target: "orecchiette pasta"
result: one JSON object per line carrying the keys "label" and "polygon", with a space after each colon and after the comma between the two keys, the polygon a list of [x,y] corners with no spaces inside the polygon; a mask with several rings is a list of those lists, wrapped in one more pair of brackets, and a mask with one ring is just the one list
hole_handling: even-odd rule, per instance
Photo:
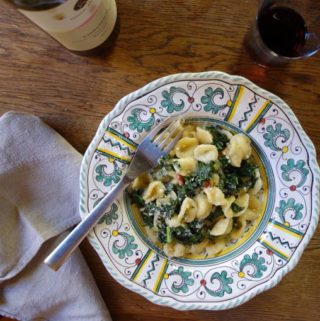
{"label": "orecchiette pasta", "polygon": [[209,163],[209,162],[217,160],[218,156],[218,152],[217,148],[213,145],[205,144],[200,144],[202,145],[198,145],[194,150],[194,156],[196,160],[201,161],[204,163]]}
{"label": "orecchiette pasta", "polygon": [[174,150],[177,157],[180,158],[189,157],[193,157],[194,151],[194,150],[198,145],[198,140],[197,138],[187,137],[182,137],[176,144]]}
{"label": "orecchiette pasta", "polygon": [[217,236],[219,236],[227,234],[231,232],[232,228],[233,220],[228,218],[222,218],[216,223],[210,232],[210,235]]}
{"label": "orecchiette pasta", "polygon": [[208,131],[200,127],[197,127],[196,129],[196,133],[195,137],[198,139],[200,144],[211,144],[213,140],[212,134]]}
{"label": "orecchiette pasta", "polygon": [[190,175],[190,174],[196,170],[197,166],[197,160],[196,160],[192,157],[185,157],[176,160],[176,166],[173,167],[176,169],[176,172],[184,176]]}
{"label": "orecchiette pasta", "polygon": [[237,223],[233,229],[232,230],[230,234],[230,235],[232,239],[236,239],[240,238],[243,234],[245,230],[246,226],[246,217],[243,215],[238,218]]}
{"label": "orecchiette pasta", "polygon": [[225,151],[225,153],[231,164],[236,167],[240,167],[242,160],[248,159],[251,155],[252,149],[250,143],[250,139],[246,136],[242,134],[235,134],[231,139]]}
{"label": "orecchiette pasta", "polygon": [[179,243],[166,243],[163,248],[164,251],[167,256],[171,257],[175,256],[176,257],[180,257],[184,255],[185,251],[185,246]]}
{"label": "orecchiette pasta", "polygon": [[192,244],[190,247],[189,252],[192,254],[196,254],[198,255],[202,253],[205,249],[209,243],[208,239],[206,239],[201,242],[196,244]]}
{"label": "orecchiette pasta", "polygon": [[245,211],[246,212],[242,214],[241,219],[243,216],[245,220],[246,219],[248,221],[252,221],[256,219],[257,217],[258,219],[259,213],[253,211],[253,210],[248,209]]}
{"label": "orecchiette pasta", "polygon": [[256,195],[261,190],[262,186],[262,181],[260,175],[260,173],[258,169],[255,170],[256,179],[255,183],[253,187],[250,191],[251,196],[252,195]]}
{"label": "orecchiette pasta", "polygon": [[250,198],[248,193],[244,193],[246,194],[239,195],[236,199],[234,203],[235,204],[238,206],[237,209],[237,211],[233,211],[233,216],[236,217],[241,216],[247,209],[249,205],[249,198]]}
{"label": "orecchiette pasta", "polygon": [[214,243],[213,244],[206,247],[206,251],[209,257],[210,256],[215,256],[221,252],[225,247],[225,240],[223,239],[221,240],[219,240]]}
{"label": "orecchiette pasta", "polygon": [[183,137],[188,137],[192,138],[196,137],[196,130],[195,126],[191,125],[187,125],[184,129],[183,133]]}
{"label": "orecchiette pasta", "polygon": [[205,188],[204,191],[206,194],[209,202],[214,205],[217,206],[225,205],[227,203],[227,199],[226,201],[224,194],[220,188],[216,187],[208,187],[210,188]]}
{"label": "orecchiette pasta", "polygon": [[255,196],[250,196],[249,203],[249,209],[253,210],[251,211],[259,212],[260,210],[261,205],[261,201]]}
{"label": "orecchiette pasta", "polygon": [[199,219],[204,219],[209,216],[212,209],[212,205],[209,202],[205,194],[201,193],[199,194],[197,194],[194,199],[196,203],[197,207],[196,218]]}
{"label": "orecchiette pasta", "polygon": [[230,196],[232,197],[227,198],[225,203],[221,206],[222,208],[222,210],[226,218],[232,218],[233,216],[233,211],[231,207],[233,203],[235,200],[235,196]]}
{"label": "orecchiette pasta", "polygon": [[146,226],[146,234],[151,241],[162,248],[166,255],[178,257],[185,256],[189,257],[193,255],[208,257],[216,256],[223,252],[226,247],[240,239],[261,215],[263,199],[263,180],[251,154],[252,150],[249,138],[243,134],[233,134],[229,131],[218,126],[198,126],[194,124],[184,125],[182,137],[168,155],[161,160],[159,165],[149,173],[145,173],[136,178],[128,189],[130,198],[136,211],[140,212],[143,221]]}
{"label": "orecchiette pasta", "polygon": [[163,197],[165,192],[165,188],[164,184],[160,181],[152,181],[147,187],[143,195],[143,199],[144,199],[146,203],[148,203],[157,199],[159,199]]}
{"label": "orecchiette pasta", "polygon": [[178,215],[175,216],[170,219],[167,219],[166,222],[167,226],[171,227],[175,227],[182,226],[184,225],[179,218]]}
{"label": "orecchiette pasta", "polygon": [[144,173],[139,176],[135,178],[131,185],[134,190],[141,189],[142,189],[146,188],[151,181],[152,179],[151,175],[148,173]]}
{"label": "orecchiette pasta", "polygon": [[195,217],[197,213],[198,209],[196,202],[192,199],[188,197],[183,200],[180,211],[178,215],[178,219],[181,221],[183,220],[186,222],[190,222],[194,221]]}

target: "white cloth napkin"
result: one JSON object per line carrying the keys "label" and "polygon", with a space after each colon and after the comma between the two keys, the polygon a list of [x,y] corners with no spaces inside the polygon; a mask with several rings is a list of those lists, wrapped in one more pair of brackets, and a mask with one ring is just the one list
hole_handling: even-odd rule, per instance
{"label": "white cloth napkin", "polygon": [[37,117],[25,114],[10,112],[0,117],[0,314],[20,320],[79,321],[100,321],[111,320],[109,313],[102,299],[89,270],[78,249],[57,273],[41,262],[64,237],[63,232],[80,221],[78,208],[79,204],[79,172],[82,156],[57,133]]}

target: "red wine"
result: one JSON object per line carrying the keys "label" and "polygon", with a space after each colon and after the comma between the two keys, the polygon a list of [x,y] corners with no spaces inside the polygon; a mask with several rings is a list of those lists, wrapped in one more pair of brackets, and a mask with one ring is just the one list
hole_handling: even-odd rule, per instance
{"label": "red wine", "polygon": [[268,6],[260,10],[258,18],[258,28],[262,39],[267,46],[273,51],[279,55],[289,57],[295,57],[300,56],[303,50],[308,32],[304,19],[300,14],[291,8],[283,7],[276,7]]}

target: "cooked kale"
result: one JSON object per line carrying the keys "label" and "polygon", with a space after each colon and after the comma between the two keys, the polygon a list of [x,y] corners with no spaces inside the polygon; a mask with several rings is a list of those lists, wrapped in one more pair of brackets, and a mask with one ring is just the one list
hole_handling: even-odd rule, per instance
{"label": "cooked kale", "polygon": [[204,163],[200,161],[199,160],[198,165],[196,172],[189,176],[186,176],[184,185],[176,187],[176,191],[178,198],[181,202],[186,196],[191,197],[195,196],[197,192],[198,188],[202,186],[204,182],[211,179],[215,170],[214,163],[215,162]]}
{"label": "cooked kale", "polygon": [[158,225],[158,238],[159,242],[164,243],[162,244],[167,243],[167,225],[165,223],[161,223],[163,224]]}
{"label": "cooked kale", "polygon": [[166,218],[170,219],[175,213],[179,212],[179,203],[177,199],[175,200],[170,200],[172,201],[168,204],[163,204],[157,208],[159,208],[160,215]]}
{"label": "cooked kale", "polygon": [[141,213],[143,220],[146,226],[153,227],[154,221],[154,215],[159,211],[157,206],[155,202],[150,202],[145,205],[145,207],[141,208]]}
{"label": "cooked kale", "polygon": [[[179,167],[178,162],[169,155],[162,157],[159,161],[159,166],[151,172],[153,179],[162,181],[165,185],[165,199],[146,203],[143,198],[143,190],[139,190],[130,192],[130,196],[131,202],[136,204],[139,208],[144,224],[157,230],[158,239],[162,244],[176,242],[186,245],[190,245],[199,243],[205,239],[213,240],[216,238],[210,235],[210,231],[219,218],[224,215],[223,211],[221,206],[214,206],[209,216],[203,220],[197,220],[174,227],[168,226],[167,221],[179,213],[181,204],[186,197],[192,198],[196,195],[201,192],[204,187],[210,186],[214,173],[217,173],[219,177],[219,182],[218,186],[222,191],[226,197],[237,196],[242,189],[249,189],[253,187],[256,181],[256,166],[249,160],[243,160],[240,167],[232,166],[227,157],[223,156],[221,151],[224,150],[229,142],[228,136],[222,132],[220,126],[210,126],[206,128],[212,135],[213,139],[212,144],[216,146],[219,152],[219,159],[208,163],[198,161],[196,171],[187,176],[182,176],[177,173],[177,181],[172,180],[172,171],[177,172]],[[234,213],[239,213],[244,208],[232,202],[231,207]],[[240,227],[240,222],[236,217],[233,223],[235,228]]]}
{"label": "cooked kale", "polygon": [[136,204],[139,208],[144,206],[145,204],[145,202],[142,196],[143,191],[139,189],[140,190],[135,190],[130,193],[129,196],[131,200],[131,202]]}
{"label": "cooked kale", "polygon": [[257,167],[248,160],[243,160],[240,167],[235,167],[231,165],[227,158],[224,156],[219,159],[220,165],[219,173],[220,177],[219,186],[227,197],[233,195],[237,194],[241,188],[248,188],[246,189],[252,188],[256,180],[255,171]]}
{"label": "cooked kale", "polygon": [[205,239],[208,235],[208,232],[205,226],[201,227],[203,228],[195,229],[191,227],[193,226],[188,225],[186,227],[180,226],[173,228],[171,228],[172,232],[172,239],[185,245],[189,245],[199,243]]}
{"label": "cooked kale", "polygon": [[208,217],[205,219],[208,221],[213,221],[215,219],[220,216],[223,216],[224,214],[221,206],[216,206],[212,211]]}
{"label": "cooked kale", "polygon": [[232,203],[231,206],[231,208],[234,213],[238,213],[244,209],[244,208],[234,203]]}
{"label": "cooked kale", "polygon": [[158,166],[159,168],[163,168],[167,170],[174,170],[170,155],[165,155],[167,156],[163,156],[159,159],[158,164],[159,164]]}
{"label": "cooked kale", "polygon": [[206,128],[212,135],[213,137],[213,141],[212,143],[217,147],[218,151],[222,151],[226,146],[229,141],[229,138],[216,127],[212,126],[210,126]]}
{"label": "cooked kale", "polygon": [[160,220],[164,220],[166,218],[170,219],[173,215],[179,211],[178,207],[179,205],[178,200],[171,200],[171,202],[167,204],[165,204],[157,205],[155,201],[148,203],[142,208],[141,209],[141,213],[144,223],[148,226],[152,227],[154,223],[154,218],[155,214],[157,214]]}

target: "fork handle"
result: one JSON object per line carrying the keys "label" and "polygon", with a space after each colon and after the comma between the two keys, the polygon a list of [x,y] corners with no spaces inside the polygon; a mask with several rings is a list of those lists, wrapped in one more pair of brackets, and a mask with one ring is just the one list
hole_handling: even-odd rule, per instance
{"label": "fork handle", "polygon": [[90,231],[104,214],[104,212],[107,208],[115,199],[120,192],[132,181],[125,176],[99,203],[70,233],[54,250],[44,261],[44,263],[54,270],[58,270],[65,261],[73,252]]}

